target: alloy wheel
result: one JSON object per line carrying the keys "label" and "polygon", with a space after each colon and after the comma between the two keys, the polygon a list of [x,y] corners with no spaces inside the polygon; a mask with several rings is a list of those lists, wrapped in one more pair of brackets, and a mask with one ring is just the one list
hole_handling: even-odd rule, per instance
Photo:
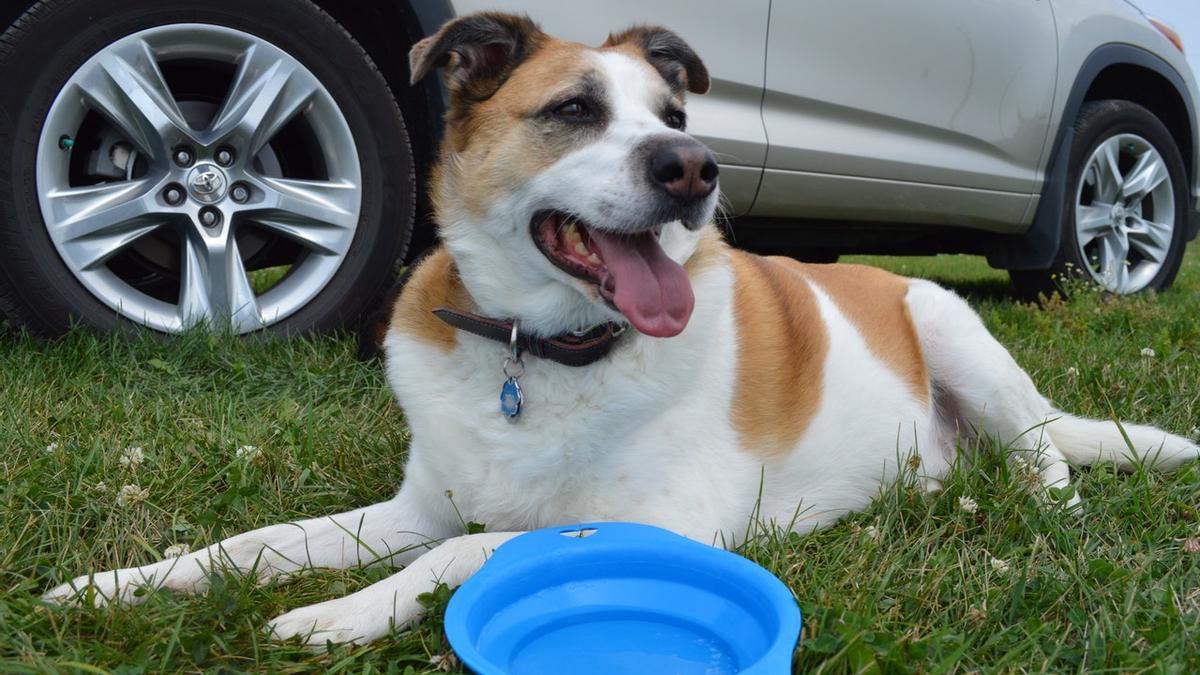
{"label": "alloy wheel", "polygon": [[1076,195],[1075,216],[1076,239],[1088,273],[1107,290],[1120,294],[1135,293],[1147,287],[1158,273],[1169,255],[1175,227],[1175,198],[1165,160],[1156,148],[1141,136],[1126,133],[1113,136],[1100,143],[1084,165],[1084,173]]}
{"label": "alloy wheel", "polygon": [[89,59],[66,81],[46,116],[37,148],[37,195],[48,235],[71,272],[93,295],[126,318],[164,332],[179,332],[200,323],[245,333],[276,323],[308,304],[335,275],[355,236],[362,202],[362,177],[356,147],[348,123],[328,90],[295,58],[262,38],[226,27],[206,24],[173,24],[141,31],[110,44]]}

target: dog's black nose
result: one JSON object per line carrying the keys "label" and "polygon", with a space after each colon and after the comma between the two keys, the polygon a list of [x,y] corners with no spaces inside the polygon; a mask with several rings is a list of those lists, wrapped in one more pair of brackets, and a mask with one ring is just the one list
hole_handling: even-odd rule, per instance
{"label": "dog's black nose", "polygon": [[698,200],[707,197],[716,187],[719,170],[713,154],[701,143],[689,138],[681,138],[662,143],[653,148],[649,154],[649,171],[652,182],[660,187],[673,197],[683,200]]}

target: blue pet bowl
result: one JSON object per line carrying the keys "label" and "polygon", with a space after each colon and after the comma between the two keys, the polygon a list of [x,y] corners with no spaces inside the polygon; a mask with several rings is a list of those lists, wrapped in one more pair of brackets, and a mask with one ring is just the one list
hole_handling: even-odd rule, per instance
{"label": "blue pet bowl", "polygon": [[518,537],[500,546],[490,560],[453,595],[445,616],[445,631],[456,653],[471,670],[482,675],[540,675],[567,673],[574,675],[637,673],[669,674],[788,673],[801,624],[801,614],[789,589],[768,571],[735,554],[699,543],[656,527],[627,523],[593,523],[539,530]]}

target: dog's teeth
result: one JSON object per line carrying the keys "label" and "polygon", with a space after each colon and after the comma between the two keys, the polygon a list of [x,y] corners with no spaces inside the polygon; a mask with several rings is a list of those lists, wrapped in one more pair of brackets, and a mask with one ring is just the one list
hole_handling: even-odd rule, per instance
{"label": "dog's teeth", "polygon": [[572,221],[565,227],[565,233],[568,240],[574,243],[581,241],[581,236],[574,221]]}
{"label": "dog's teeth", "polygon": [[592,264],[597,265],[601,264],[601,260],[595,253],[591,253],[587,258],[588,262]]}
{"label": "dog's teeth", "polygon": [[580,241],[575,243],[574,248],[575,252],[581,255],[585,256],[590,253],[584,244]]}

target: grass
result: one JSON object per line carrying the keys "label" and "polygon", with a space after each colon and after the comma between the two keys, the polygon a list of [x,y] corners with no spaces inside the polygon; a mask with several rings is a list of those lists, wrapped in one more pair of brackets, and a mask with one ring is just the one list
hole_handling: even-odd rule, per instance
{"label": "grass", "polygon": [[[448,650],[437,619],[368,646],[317,654],[262,639],[261,625],[283,611],[347,593],[382,577],[387,570],[325,572],[261,588],[228,576],[206,595],[186,598],[156,592],[141,607],[67,610],[42,605],[37,596],[50,586],[79,572],[152,562],[174,543],[195,548],[256,526],[342,510],[388,498],[399,483],[407,433],[376,364],[359,363],[351,338],[266,343],[195,334],[173,340],[96,338],[78,332],[52,344],[0,334],[0,672],[425,672]],[[902,481],[868,511],[809,537],[771,536],[742,548],[794,588],[806,618],[795,669],[820,672],[1200,672],[1200,553],[1187,552],[1187,540],[1200,536],[1200,464],[1174,474],[1118,474],[1105,465],[1076,474],[1085,507],[1081,516],[1041,505],[986,443],[974,468],[954,475],[939,495],[925,495]],[[1200,422],[1200,251],[1195,246],[1174,290],[1158,297],[1112,300],[1088,292],[1041,310],[1007,298],[1004,277],[973,258],[865,259],[904,273],[934,278],[961,290],[1048,396],[1070,412],[1154,423],[1185,433]],[[140,504],[117,506],[117,490],[134,483],[149,493]],[[145,461],[135,469],[121,466],[120,455],[131,445],[144,448]],[[960,495],[979,503],[974,515],[959,508]],[[262,449],[256,458],[236,456],[243,445]]]}

